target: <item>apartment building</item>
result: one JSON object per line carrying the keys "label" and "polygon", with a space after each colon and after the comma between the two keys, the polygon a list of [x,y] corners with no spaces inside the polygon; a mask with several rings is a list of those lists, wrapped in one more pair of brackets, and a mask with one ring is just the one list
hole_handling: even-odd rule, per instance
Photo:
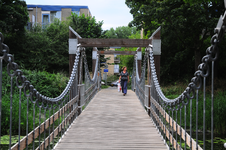
{"label": "apartment building", "polygon": [[80,15],[84,14],[86,16],[92,16],[88,7],[89,6],[83,6],[65,5],[29,5],[28,3],[27,7],[29,14],[29,22],[33,23],[38,23],[44,25],[48,24],[53,22],[55,18],[57,18],[61,21],[66,20],[66,18],[70,16],[72,12],[77,14]]}
{"label": "apartment building", "polygon": [[[118,75],[120,72],[119,66],[120,60],[117,56],[117,54],[111,55],[107,55],[106,53],[105,58],[107,58],[106,62],[103,63],[106,64],[107,64],[108,68],[107,68],[108,70],[107,75],[109,76],[114,75]],[[114,50],[122,47],[120,47],[112,47],[108,50],[111,51],[116,51]],[[102,71],[101,73],[103,76],[104,72],[105,67],[102,67],[101,69]]]}

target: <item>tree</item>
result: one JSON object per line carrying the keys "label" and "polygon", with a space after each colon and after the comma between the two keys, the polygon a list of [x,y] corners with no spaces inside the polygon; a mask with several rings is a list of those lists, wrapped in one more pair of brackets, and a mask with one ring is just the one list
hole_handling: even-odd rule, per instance
{"label": "tree", "polygon": [[192,4],[197,4],[197,3],[201,4],[203,2],[211,2],[209,3],[214,2],[221,2],[221,0],[184,0],[184,2]]}
{"label": "tree", "polygon": [[200,62],[201,56],[205,51],[208,45],[205,45],[206,41],[213,34],[214,28],[220,15],[223,14],[224,8],[223,2],[211,2],[211,3],[203,1],[200,3],[186,3],[182,0],[172,0],[158,1],[150,0],[152,1],[138,0],[126,0],[126,5],[130,8],[134,18],[132,22],[130,22],[129,26],[135,26],[139,29],[144,28],[145,34],[153,32],[158,26],[162,25],[161,35],[162,33],[162,45],[161,68],[161,74],[163,78],[167,78],[171,80],[171,81],[188,75],[192,76],[195,69],[197,69],[197,66]]}
{"label": "tree", "polygon": [[[119,55],[120,61],[120,68],[124,67],[122,66],[127,66],[127,69],[129,73],[132,73],[134,62],[134,56],[132,55]],[[138,48],[130,47],[123,47],[120,49],[116,49],[116,51],[136,51],[137,49]],[[130,39],[140,39],[141,37],[140,33],[138,30],[136,33],[129,36],[127,37]],[[144,54],[145,49],[143,48],[142,47],[143,56]]]}
{"label": "tree", "polygon": [[[140,34],[140,30],[138,30],[138,32],[136,27],[123,26],[121,27],[117,27],[115,30],[112,28],[106,32],[106,36],[109,38],[113,38],[126,39],[139,39],[141,38]],[[128,55],[122,55],[118,56],[120,59],[120,68],[124,67],[122,66],[127,66],[128,72],[132,72],[133,68],[134,56]],[[116,49],[116,51],[135,51],[138,49],[136,48],[129,48],[123,47],[119,49]]]}
{"label": "tree", "polygon": [[[72,13],[70,20],[71,20],[70,24],[73,29],[83,38],[105,38],[106,36],[105,34],[106,32],[102,30],[103,21],[99,22],[96,21],[95,17],[87,16],[87,17],[83,14],[82,16],[78,16],[78,15]],[[86,48],[87,61],[89,66],[89,70],[91,71],[92,67],[92,52],[93,48]],[[104,56],[102,55],[100,55],[100,60],[101,62],[105,62]],[[99,50],[103,50],[103,48],[99,48]]]}
{"label": "tree", "polygon": [[17,0],[0,0],[0,32],[7,33],[15,33],[20,35],[24,33],[25,29],[25,25],[27,24],[28,18],[27,6],[25,1]]}
{"label": "tree", "polygon": [[[68,36],[69,30],[68,32],[69,21],[59,21],[57,18],[53,23],[48,26],[44,29],[43,30],[41,26],[37,26],[35,27],[30,31],[26,31],[25,41],[22,45],[22,47],[21,51],[15,51],[14,53],[17,61],[20,61],[20,65],[24,66],[25,69],[36,70],[44,70],[52,73],[53,72],[58,72],[62,71],[64,72],[68,72]],[[28,59],[23,59],[23,58],[27,58]]]}
{"label": "tree", "polygon": [[[16,61],[22,68],[32,70],[38,70],[43,71],[43,70],[47,71],[51,73],[62,72],[62,71],[67,73],[69,72],[68,61],[68,47],[69,29],[69,25],[84,38],[99,38],[104,37],[104,33],[102,29],[102,22],[96,22],[95,18],[87,17],[83,16],[79,16],[72,14],[67,21],[60,21],[56,18],[53,23],[47,26],[43,29],[39,24],[29,31],[26,31],[23,38],[15,38],[15,36],[4,34],[5,38],[4,42],[8,45],[10,49],[10,53],[14,55]],[[87,60],[88,60],[89,70],[92,66],[92,48],[86,48]],[[12,41],[13,38],[16,41]]]}
{"label": "tree", "polygon": [[109,28],[111,29],[106,31],[106,36],[109,38],[113,38],[124,39],[128,39],[130,35],[131,36],[132,34],[136,34],[137,30],[136,31],[136,27],[120,26],[122,27],[116,27],[115,31],[114,28]]}
{"label": "tree", "polygon": [[22,44],[26,42],[25,39],[25,34],[26,32],[25,27],[27,23],[28,19],[27,5],[26,5],[25,1],[17,0],[0,0],[0,32],[2,32],[4,36],[4,43],[5,43],[9,46],[11,55],[12,54],[19,53],[21,53],[22,48]]}
{"label": "tree", "polygon": [[114,39],[118,38],[117,34],[115,32],[114,28],[109,28],[111,29],[106,31],[106,36],[109,38],[113,38]]}

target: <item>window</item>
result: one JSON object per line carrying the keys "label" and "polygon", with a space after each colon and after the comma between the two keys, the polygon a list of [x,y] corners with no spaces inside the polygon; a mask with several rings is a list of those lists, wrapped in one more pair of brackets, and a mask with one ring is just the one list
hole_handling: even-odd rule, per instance
{"label": "window", "polygon": [[50,22],[53,23],[54,22],[54,18],[55,20],[56,18],[60,20],[61,22],[61,11],[51,11],[50,14]]}
{"label": "window", "polygon": [[114,73],[119,73],[119,65],[114,65]]}
{"label": "window", "polygon": [[42,14],[42,27],[43,29],[46,28],[47,24],[48,25],[50,21],[50,15],[48,14]]}
{"label": "window", "polygon": [[80,13],[79,11],[72,11],[72,13],[74,13],[78,15],[79,17]]}
{"label": "window", "polygon": [[35,22],[35,17],[36,16],[32,15],[32,27],[36,21]]}
{"label": "window", "polygon": [[43,20],[42,21],[44,25],[47,25],[49,22],[49,14],[43,14]]}

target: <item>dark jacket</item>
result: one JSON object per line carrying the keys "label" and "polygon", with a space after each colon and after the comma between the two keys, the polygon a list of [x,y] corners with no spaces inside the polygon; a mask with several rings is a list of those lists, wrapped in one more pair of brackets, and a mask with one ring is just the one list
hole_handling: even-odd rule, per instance
{"label": "dark jacket", "polygon": [[121,80],[127,81],[128,80],[128,76],[129,76],[128,72],[126,70],[126,73],[123,73],[123,70],[120,74],[121,78]]}

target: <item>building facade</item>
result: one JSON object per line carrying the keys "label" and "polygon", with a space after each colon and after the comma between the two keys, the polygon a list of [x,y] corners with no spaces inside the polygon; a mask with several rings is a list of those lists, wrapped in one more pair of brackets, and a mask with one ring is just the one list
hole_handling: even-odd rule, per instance
{"label": "building facade", "polygon": [[29,22],[33,23],[32,24],[36,23],[40,24],[45,25],[49,24],[53,22],[55,18],[59,19],[61,21],[65,20],[70,16],[72,12],[78,14],[76,15],[80,15],[84,14],[86,16],[92,16],[88,7],[89,6],[84,6],[62,5],[30,5],[28,4],[27,6],[29,14]]}
{"label": "building facade", "polygon": [[[107,59],[106,62],[103,63],[106,63],[108,66],[107,70],[108,69],[107,75],[109,76],[116,75],[117,75],[121,72],[118,71],[120,71],[119,66],[120,60],[117,56],[117,54],[111,55],[107,55],[107,53],[104,57]],[[121,48],[119,47],[112,47],[108,50],[111,51],[115,51],[115,49]],[[104,72],[105,67],[102,67],[101,69],[102,71],[101,73],[103,76]],[[106,51],[108,51],[107,49]]]}

